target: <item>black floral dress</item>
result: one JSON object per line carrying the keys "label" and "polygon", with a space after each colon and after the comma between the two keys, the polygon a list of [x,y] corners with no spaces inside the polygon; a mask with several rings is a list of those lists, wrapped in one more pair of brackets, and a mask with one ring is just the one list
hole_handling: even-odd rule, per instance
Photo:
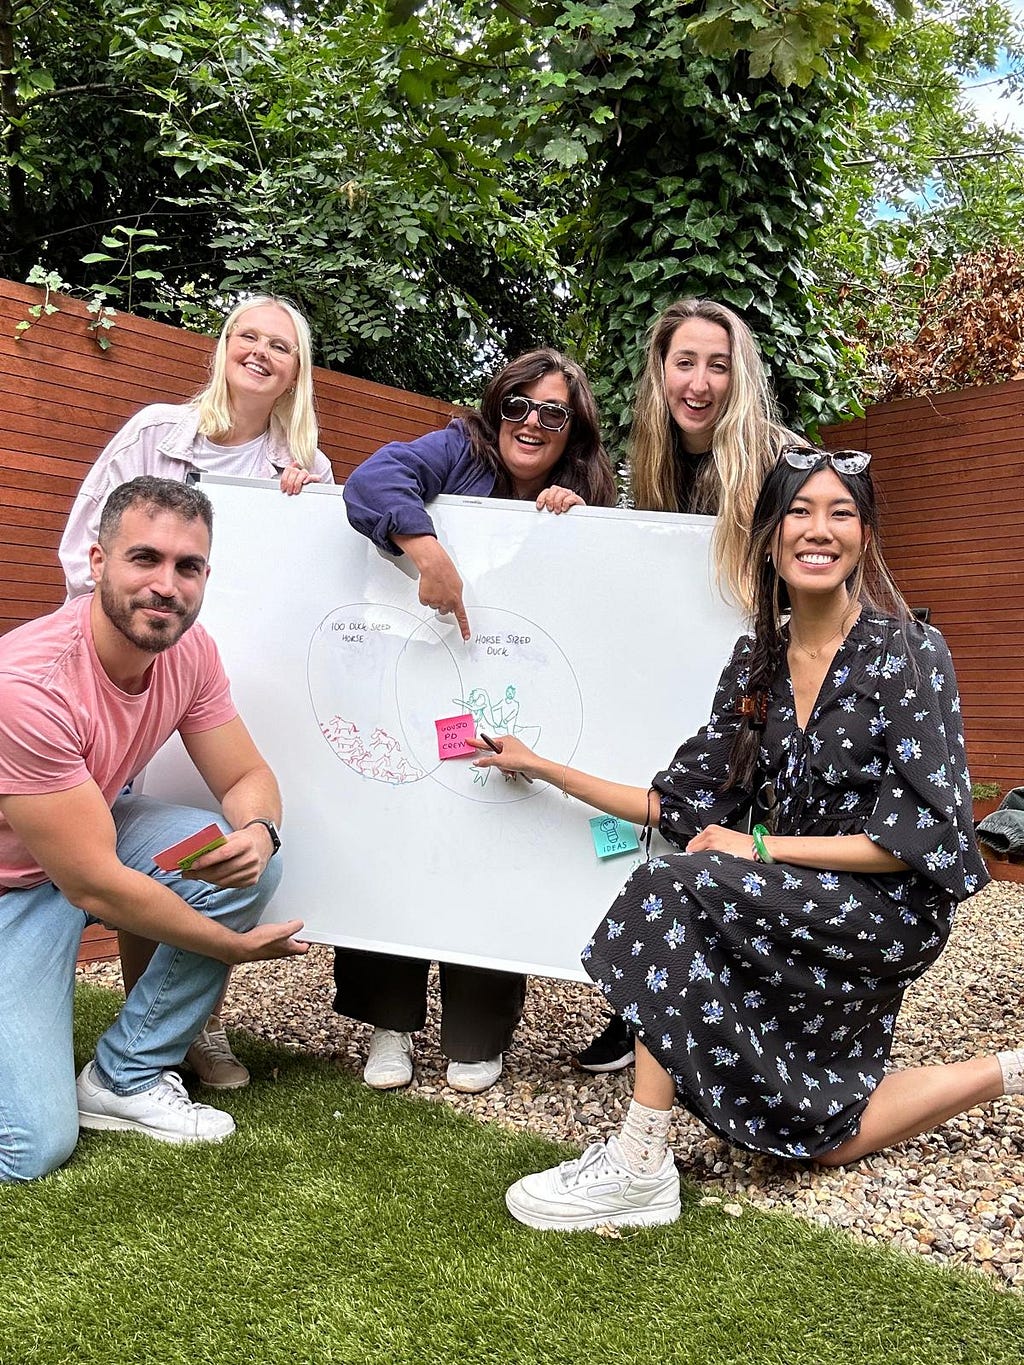
{"label": "black floral dress", "polygon": [[[884,1074],[904,989],[937,958],[948,936],[955,907],[989,880],[972,834],[970,790],[955,677],[945,641],[935,629],[863,612],[835,656],[804,730],[797,725],[792,684],[785,660],[773,682],[756,786],[770,778],[773,832],[782,835],[866,834],[909,866],[909,872],[871,876],[756,862],[721,852],[652,856],[633,873],[582,955],[586,970],[675,1080],[680,1103],[728,1141],[758,1151],[798,1159],[824,1154],[855,1135],[870,1094]],[[736,729],[751,641],[743,636],[722,676],[709,722],[653,781],[661,797],[661,833],[680,848],[709,823],[740,827],[752,804],[747,791],[719,792]]]}

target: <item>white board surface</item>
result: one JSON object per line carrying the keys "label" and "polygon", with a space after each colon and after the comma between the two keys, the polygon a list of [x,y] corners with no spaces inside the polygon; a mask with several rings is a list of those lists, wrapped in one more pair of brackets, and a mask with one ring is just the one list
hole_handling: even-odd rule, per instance
{"label": "white board surface", "polygon": [[[486,732],[517,733],[541,754],[617,781],[644,786],[707,716],[715,684],[741,623],[716,592],[709,569],[711,518],[581,508],[558,518],[519,501],[441,497],[430,508],[440,538],[463,576],[472,640],[464,643],[454,622],[419,605],[415,577],[349,527],[338,488],[308,488],[298,497],[284,497],[273,482],[209,478],[202,482],[216,509],[211,574],[201,618],[221,649],[238,709],[282,785],[285,872],[270,918],[301,917],[310,940],[582,980],[579,953],[641,854],[597,859],[588,821],[596,812],[538,780],[531,785],[472,767],[469,759],[438,760],[434,720],[471,711]],[[175,738],[150,764],[143,783],[146,794],[217,808]]]}

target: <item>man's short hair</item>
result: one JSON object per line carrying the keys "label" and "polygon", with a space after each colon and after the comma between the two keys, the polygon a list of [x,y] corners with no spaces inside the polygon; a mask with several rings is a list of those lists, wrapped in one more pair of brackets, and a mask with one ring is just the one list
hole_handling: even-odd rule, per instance
{"label": "man's short hair", "polygon": [[98,541],[106,547],[119,530],[124,512],[134,507],[144,507],[154,512],[169,511],[188,523],[201,518],[212,538],[213,510],[209,498],[196,486],[169,479],[143,475],[121,484],[112,491],[106,501],[101,516],[98,534]]}

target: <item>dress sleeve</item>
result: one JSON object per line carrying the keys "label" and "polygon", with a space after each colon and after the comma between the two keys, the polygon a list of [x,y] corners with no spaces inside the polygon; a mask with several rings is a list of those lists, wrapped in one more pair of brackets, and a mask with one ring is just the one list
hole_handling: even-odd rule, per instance
{"label": "dress sleeve", "polygon": [[469,449],[469,442],[462,423],[456,421],[443,430],[434,432],[408,443],[393,442],[382,447],[355,469],[346,482],[344,492],[347,515],[352,526],[381,549],[392,555],[400,553],[390,539],[394,535],[435,535],[434,526],[424,506],[440,494],[451,490],[459,466],[465,462]]}
{"label": "dress sleeve", "polygon": [[974,837],[971,799],[959,698],[952,660],[942,635],[935,629],[912,620],[903,628],[893,621],[881,652],[868,670],[877,681],[878,716],[874,722],[884,734],[886,757],[876,801],[864,831],[871,839],[960,902],[982,888],[989,879]]}
{"label": "dress sleeve", "polygon": [[739,714],[739,704],[747,685],[751,637],[744,635],[736,643],[732,655],[719,680],[709,721],[695,736],[681,745],[667,769],[655,775],[652,784],[661,799],[659,830],[667,840],[682,848],[701,829],[711,824],[732,825],[750,808],[750,793],[737,787],[722,794],[719,790],[729,771],[729,760],[734,738],[743,721]]}

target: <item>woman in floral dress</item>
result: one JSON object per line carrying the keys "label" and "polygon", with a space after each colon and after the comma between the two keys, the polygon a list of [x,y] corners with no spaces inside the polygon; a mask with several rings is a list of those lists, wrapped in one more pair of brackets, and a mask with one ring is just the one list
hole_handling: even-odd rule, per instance
{"label": "woman in floral dress", "polygon": [[[542,778],[603,811],[638,824],[651,820],[680,852],[649,859],[634,872],[583,953],[584,964],[611,1004],[639,1034],[634,1098],[621,1133],[554,1169],[520,1179],[506,1194],[510,1212],[531,1227],[566,1228],[669,1222],[679,1215],[679,1181],[666,1140],[675,1101],[729,1141],[756,1151],[837,1166],[919,1133],[974,1105],[1024,1086],[1024,1051],[891,1073],[886,1069],[903,991],[936,959],[947,939],[955,906],[988,881],[974,838],[959,704],[952,664],[940,633],[911,619],[879,555],[875,499],[866,454],[791,447],[767,477],[755,513],[748,559],[756,581],[753,633],[740,639],[721,678],[709,722],[645,791],[593,777],[536,756],[514,738],[503,738],[502,752],[476,761]],[[752,807],[765,821],[742,833]]]}

